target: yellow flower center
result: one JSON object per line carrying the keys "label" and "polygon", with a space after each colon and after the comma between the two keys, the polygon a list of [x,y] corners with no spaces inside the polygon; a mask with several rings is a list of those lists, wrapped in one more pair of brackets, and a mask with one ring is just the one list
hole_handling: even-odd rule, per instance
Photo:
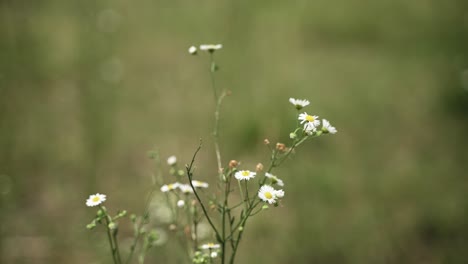
{"label": "yellow flower center", "polygon": [[249,171],[243,171],[242,174],[242,176],[247,177],[251,174],[250,173]]}
{"label": "yellow flower center", "polygon": [[99,202],[100,200],[101,199],[97,196],[96,196],[92,198],[92,201],[95,202]]}
{"label": "yellow flower center", "polygon": [[271,192],[265,192],[264,196],[268,199],[274,198],[273,197],[273,196]]}
{"label": "yellow flower center", "polygon": [[313,116],[309,115],[307,115],[305,119],[309,122],[313,122],[315,119]]}

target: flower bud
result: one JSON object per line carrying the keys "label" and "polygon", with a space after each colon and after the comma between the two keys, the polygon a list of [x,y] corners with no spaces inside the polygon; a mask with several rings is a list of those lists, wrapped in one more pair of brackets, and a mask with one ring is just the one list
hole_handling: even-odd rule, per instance
{"label": "flower bud", "polygon": [[291,132],[289,136],[291,140],[292,139],[298,138],[297,137],[296,133],[292,132]]}
{"label": "flower bud", "polygon": [[263,139],[265,140],[263,141],[265,145],[269,145],[270,143],[271,142],[267,139]]}
{"label": "flower bud", "polygon": [[233,169],[234,168],[238,166],[238,161],[234,160],[231,160],[229,163],[229,168]]}
{"label": "flower bud", "polygon": [[258,163],[256,166],[256,172],[258,173],[262,171],[263,171],[264,167],[262,163]]}
{"label": "flower bud", "polygon": [[108,224],[108,228],[112,230],[113,230],[117,229],[118,225],[116,224],[118,223],[112,222]]}
{"label": "flower bud", "polygon": [[287,149],[286,148],[285,144],[281,143],[277,143],[276,145],[276,149],[279,151],[283,152]]}
{"label": "flower bud", "polygon": [[169,224],[169,229],[170,231],[174,231],[177,230],[177,226],[175,224],[171,224],[170,226]]}
{"label": "flower bud", "polygon": [[188,52],[192,55],[196,55],[197,53],[197,48],[195,46],[191,46],[188,50]]}

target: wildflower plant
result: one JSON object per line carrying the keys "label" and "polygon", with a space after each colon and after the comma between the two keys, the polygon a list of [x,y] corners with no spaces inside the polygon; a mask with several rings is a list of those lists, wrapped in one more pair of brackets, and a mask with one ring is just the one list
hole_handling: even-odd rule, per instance
{"label": "wildflower plant", "polygon": [[[118,225],[116,220],[127,215],[125,211],[121,211],[113,218],[102,204],[107,196],[100,194],[93,195],[85,202],[89,206],[100,206],[97,215],[88,228],[92,229],[99,223],[105,222],[114,263],[130,263],[139,243],[139,255],[138,262],[143,264],[145,255],[158,237],[158,233],[154,230],[147,232],[143,227],[149,223],[149,205],[156,193],[163,195],[165,202],[171,213],[170,223],[166,224],[168,229],[176,234],[176,239],[183,240],[182,245],[188,260],[194,263],[235,263],[236,256],[249,219],[272,206],[277,207],[285,196],[285,182],[273,173],[275,169],[282,165],[299,146],[307,140],[324,135],[338,133],[326,118],[321,120],[318,115],[303,112],[303,108],[310,105],[309,100],[288,98],[296,111],[296,126],[289,135],[290,142],[271,144],[267,138],[263,143],[268,147],[269,164],[265,166],[259,162],[255,168],[244,168],[238,160],[232,159],[228,163],[223,162],[219,140],[219,130],[220,110],[224,99],[229,95],[230,91],[217,89],[215,76],[219,68],[215,61],[215,54],[224,47],[220,44],[205,44],[198,47],[192,46],[188,49],[189,55],[208,55],[210,64],[209,71],[215,106],[214,111],[213,142],[217,168],[212,171],[211,176],[216,176],[217,183],[214,187],[200,180],[199,173],[195,171],[195,162],[202,145],[201,140],[190,161],[184,167],[180,167],[179,162],[175,156],[168,157],[167,161],[169,177],[164,177],[161,171],[153,181],[153,186],[146,203],[142,217],[131,215],[130,219],[133,224],[134,236],[126,261],[122,262],[118,245],[117,236]],[[203,236],[200,231],[200,225],[208,225],[211,231],[208,236]],[[150,156],[160,165],[158,152],[154,151]]]}

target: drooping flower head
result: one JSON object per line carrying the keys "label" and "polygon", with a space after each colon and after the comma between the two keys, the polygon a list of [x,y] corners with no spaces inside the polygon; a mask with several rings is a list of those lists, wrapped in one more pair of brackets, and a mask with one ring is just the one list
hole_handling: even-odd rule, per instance
{"label": "drooping flower head", "polygon": [[328,120],[324,119],[322,121],[322,131],[325,133],[329,133],[333,134],[337,133],[337,131],[335,127],[331,126],[330,122]]}
{"label": "drooping flower head", "polygon": [[297,110],[301,110],[304,107],[310,104],[311,103],[307,100],[303,99],[299,99],[289,98],[289,102],[294,105]]}
{"label": "drooping flower head", "polygon": [[243,170],[235,173],[235,178],[239,180],[249,180],[255,177],[256,175],[256,173],[248,170]]}
{"label": "drooping flower head", "polygon": [[277,184],[279,186],[284,186],[284,182],[276,176],[272,174],[267,172],[266,174],[265,172],[265,176],[270,179],[271,179],[272,183],[273,184]]}
{"label": "drooping flower head", "polygon": [[96,206],[102,203],[106,200],[106,195],[97,193],[97,194],[90,195],[88,199],[86,200],[86,204],[89,208],[90,207]]}
{"label": "drooping flower head", "polygon": [[284,197],[284,191],[282,190],[275,190],[272,186],[268,185],[263,185],[260,189],[258,193],[258,197],[265,202],[267,202],[270,204],[275,204],[277,199],[280,198]]}

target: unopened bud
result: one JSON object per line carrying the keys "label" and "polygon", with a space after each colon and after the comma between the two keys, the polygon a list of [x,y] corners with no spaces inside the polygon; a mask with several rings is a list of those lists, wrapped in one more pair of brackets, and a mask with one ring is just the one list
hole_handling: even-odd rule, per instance
{"label": "unopened bud", "polygon": [[135,214],[131,214],[130,217],[131,222],[135,223],[136,219],[136,215]]}
{"label": "unopened bud", "polygon": [[269,145],[270,143],[271,142],[267,139],[263,139],[265,140],[263,141],[265,145]]}
{"label": "unopened bud", "polygon": [[256,166],[256,172],[258,173],[262,171],[263,171],[264,167],[262,163],[258,163]]}
{"label": "unopened bud", "polygon": [[89,224],[85,227],[88,229],[92,229],[96,227],[96,226],[95,222],[93,222]]}
{"label": "unopened bud", "polygon": [[124,211],[119,212],[118,216],[121,217],[123,217],[127,215],[127,211],[126,210],[122,210]]}
{"label": "unopened bud", "polygon": [[114,222],[112,222],[108,224],[108,228],[112,230],[113,230],[117,229],[117,224]]}
{"label": "unopened bud", "polygon": [[171,231],[175,231],[177,228],[178,227],[174,224],[170,224],[172,225],[169,225],[169,230]]}
{"label": "unopened bud", "polygon": [[234,160],[231,160],[229,163],[229,168],[233,169],[234,168],[238,166],[238,161]]}
{"label": "unopened bud", "polygon": [[231,90],[227,90],[226,92],[226,96],[228,96],[232,95],[232,91]]}
{"label": "unopened bud", "polygon": [[279,151],[285,151],[286,149],[286,148],[285,144],[281,143],[277,143],[276,145],[276,149]]}

